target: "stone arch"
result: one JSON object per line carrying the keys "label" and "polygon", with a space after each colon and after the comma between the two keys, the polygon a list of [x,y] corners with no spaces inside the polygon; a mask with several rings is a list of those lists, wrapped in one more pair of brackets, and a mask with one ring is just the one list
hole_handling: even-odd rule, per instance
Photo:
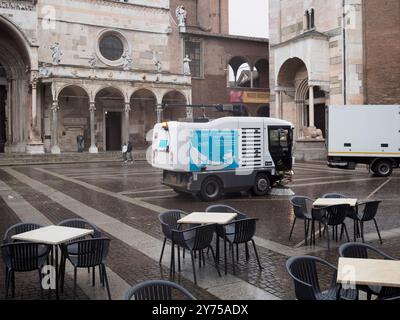
{"label": "stone arch", "polygon": [[115,92],[119,92],[123,98],[124,97],[126,96],[124,94],[122,88],[119,87],[114,85],[104,85],[97,87],[93,92],[93,99],[97,99],[96,98],[101,91],[106,90]]}
{"label": "stone arch", "polygon": [[116,86],[105,86],[99,87],[94,96],[96,109],[95,116],[97,125],[96,136],[96,141],[99,149],[106,151],[120,151],[123,143],[123,129],[124,125],[123,122],[126,98],[122,89]]}
{"label": "stone arch", "polygon": [[0,138],[0,142],[3,146],[0,151],[15,152],[25,152],[27,144],[33,136],[32,123],[32,91],[31,84],[32,70],[37,70],[37,61],[35,61],[30,45],[26,37],[19,28],[3,16],[0,16],[0,64],[3,68],[6,75],[6,84],[3,85],[2,90],[3,101],[0,112],[4,115],[0,122],[0,129],[3,133]]}
{"label": "stone arch", "polygon": [[58,136],[59,146],[62,152],[73,152],[77,151],[77,144],[76,139],[78,135],[83,135],[84,139],[84,150],[88,150],[90,145],[90,122],[89,103],[90,99],[89,94],[86,88],[78,84],[67,84],[62,86],[58,92],[57,99],[59,108],[58,117]]}
{"label": "stone arch", "polygon": [[285,61],[280,68],[278,73],[277,82],[278,86],[285,87],[294,87],[295,85],[294,81],[296,77],[296,73],[300,71],[304,71],[305,70],[307,74],[307,79],[308,77],[308,69],[304,61],[299,58],[295,57]]}
{"label": "stone arch", "polygon": [[[253,69],[253,65],[252,67],[250,60],[244,57],[240,56],[234,56],[229,59],[228,64],[228,76],[227,74],[228,80],[228,86],[231,87],[246,86],[244,85],[240,85],[240,81],[241,82],[245,83],[246,79],[239,79],[240,77],[250,79],[250,73]],[[250,86],[250,84],[247,85]]]}
{"label": "stone arch", "polygon": [[147,138],[148,134],[154,127],[157,122],[157,115],[156,111],[157,107],[157,98],[154,92],[149,89],[145,88],[141,88],[134,91],[130,97],[130,101],[131,109],[129,120],[129,139],[133,142],[134,150],[142,150],[147,149],[149,142]]}
{"label": "stone arch", "polygon": [[165,93],[162,100],[163,112],[163,119],[166,121],[177,120],[187,118],[186,109],[187,103],[188,105],[187,99],[184,93],[178,90],[172,90]]}
{"label": "stone arch", "polygon": [[84,94],[88,97],[86,98],[90,98],[90,94],[88,89],[84,86],[80,84],[65,84],[58,88],[56,99],[57,100],[59,100],[59,98],[62,92],[65,90],[71,89],[73,91],[81,91],[81,93],[84,92]]}

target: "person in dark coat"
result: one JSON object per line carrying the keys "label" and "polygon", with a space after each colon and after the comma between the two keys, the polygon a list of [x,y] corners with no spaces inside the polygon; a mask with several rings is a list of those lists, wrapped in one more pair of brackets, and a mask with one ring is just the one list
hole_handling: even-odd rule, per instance
{"label": "person in dark coat", "polygon": [[131,141],[129,141],[127,147],[126,157],[126,161],[133,162],[133,160],[134,162],[132,153],[133,151],[133,145]]}

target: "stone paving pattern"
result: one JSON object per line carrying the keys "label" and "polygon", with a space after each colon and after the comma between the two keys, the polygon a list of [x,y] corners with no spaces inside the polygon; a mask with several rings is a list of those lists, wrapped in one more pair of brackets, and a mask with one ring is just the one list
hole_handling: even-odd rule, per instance
{"label": "stone paving pattern", "polygon": [[[158,212],[123,200],[116,195],[121,195],[166,209],[180,209],[189,212],[204,210],[211,203],[204,203],[190,196],[180,196],[160,184],[160,172],[143,162],[138,162],[131,166],[114,163],[58,165],[14,167],[13,170],[54,189],[125,224],[141,231],[161,241],[163,237],[159,226]],[[230,205],[252,216],[260,219],[257,226],[257,238],[274,243],[271,248],[258,244],[258,249],[263,268],[260,273],[251,247],[250,251],[251,259],[246,263],[241,249],[241,259],[236,268],[236,277],[281,299],[294,299],[293,283],[286,273],[285,265],[288,255],[280,249],[281,245],[294,250],[300,245],[304,237],[302,222],[296,227],[293,239],[290,243],[288,238],[293,216],[287,197],[271,197],[258,198],[242,194],[232,194],[217,203]],[[315,199],[326,192],[338,192],[361,199],[369,197],[384,200],[377,218],[381,230],[392,230],[400,227],[400,177],[398,172],[391,179],[372,178],[365,170],[343,171],[328,169],[321,163],[297,163],[295,179],[292,184],[292,191]],[[148,279],[169,279],[169,269],[164,266],[160,267],[158,262],[115,237],[105,233],[106,236],[112,239],[107,266],[129,285],[134,285]],[[35,190],[4,170],[0,168],[0,179],[32,206],[53,223],[77,216],[74,212],[54,201],[39,190]],[[16,299],[26,299],[55,298],[46,294],[41,298],[36,273],[17,277]],[[0,235],[10,226],[19,221],[18,217],[0,196]],[[306,253],[322,257],[337,265],[337,247],[327,251],[325,240],[317,240],[318,249],[302,246]],[[177,275],[174,280],[183,285],[198,298],[206,300],[218,298],[205,289],[194,285],[191,278]],[[383,247],[374,240],[373,244],[396,257],[400,256],[398,237],[384,239]],[[72,299],[72,279],[67,277],[65,293],[61,299]],[[4,298],[4,267],[1,261],[0,270],[0,298]],[[106,190],[110,195],[79,185],[77,181],[85,182],[91,186]],[[322,285],[330,285],[331,275],[323,271],[321,279]],[[90,299],[78,286],[78,299]],[[375,230],[372,225],[366,225],[366,232],[373,234]],[[206,268],[213,268],[211,256],[208,256]],[[348,221],[348,229],[352,238],[352,222]],[[228,269],[232,275],[232,267],[229,262]],[[170,258],[166,254],[164,260]]]}

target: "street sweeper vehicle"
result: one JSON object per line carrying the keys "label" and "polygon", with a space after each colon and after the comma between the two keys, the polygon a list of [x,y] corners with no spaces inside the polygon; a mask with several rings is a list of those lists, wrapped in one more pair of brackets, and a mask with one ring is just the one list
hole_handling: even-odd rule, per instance
{"label": "street sweeper vehicle", "polygon": [[157,124],[153,132],[152,155],[152,166],[163,170],[163,178],[162,183],[170,187],[178,193],[189,193],[200,197],[205,201],[216,201],[226,192],[251,191],[256,195],[261,196],[268,194],[273,184],[286,178],[292,174],[292,168],[294,160],[292,155],[293,139],[293,125],[286,121],[271,118],[225,117],[205,123],[185,122],[168,122]]}

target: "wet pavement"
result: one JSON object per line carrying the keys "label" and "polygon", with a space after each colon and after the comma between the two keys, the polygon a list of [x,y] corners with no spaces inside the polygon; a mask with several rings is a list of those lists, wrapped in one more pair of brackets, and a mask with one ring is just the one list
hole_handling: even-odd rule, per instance
{"label": "wet pavement", "polygon": [[[137,162],[132,165],[117,163],[82,164],[9,167],[0,168],[0,235],[15,222],[37,219],[48,224],[56,224],[65,219],[77,217],[86,218],[99,226],[104,235],[112,239],[107,266],[111,276],[110,283],[114,299],[121,299],[126,288],[148,279],[169,279],[169,251],[165,253],[163,266],[159,265],[158,260],[163,239],[158,218],[160,212],[171,209],[179,209],[188,212],[203,211],[211,204],[202,202],[195,197],[179,195],[161,184],[161,172],[152,168],[145,162]],[[206,257],[206,267],[199,271],[199,286],[193,284],[190,261],[187,257],[182,272],[173,279],[185,287],[200,299],[294,299],[293,285],[285,270],[285,264],[288,256],[306,254],[316,255],[337,264],[337,243],[328,251],[326,239],[317,239],[316,247],[305,246],[303,225],[300,221],[295,229],[292,240],[288,239],[294,216],[287,196],[253,197],[247,194],[230,194],[216,203],[229,205],[259,220],[257,226],[256,241],[263,269],[259,270],[252,249],[250,260],[247,264],[242,254],[234,275],[232,265],[228,264],[228,275],[218,278],[213,267],[211,255]],[[400,258],[400,171],[395,172],[391,178],[373,178],[364,167],[351,172],[327,168],[324,163],[316,161],[296,164],[294,181],[289,185],[294,193],[316,199],[325,193],[338,192],[352,198],[383,200],[376,219],[384,237],[383,245],[379,244],[373,223],[366,225],[367,240],[388,253]],[[16,299],[50,299],[55,297],[46,295],[41,297],[36,273],[17,277]],[[99,286],[92,289],[87,272],[80,275],[78,299],[101,299],[105,297],[103,288]],[[72,299],[72,277],[68,275],[63,299]],[[0,298],[4,298],[4,265],[0,265]],[[353,221],[346,221],[352,239]],[[327,275],[322,277],[322,282],[329,285],[331,279]]]}

